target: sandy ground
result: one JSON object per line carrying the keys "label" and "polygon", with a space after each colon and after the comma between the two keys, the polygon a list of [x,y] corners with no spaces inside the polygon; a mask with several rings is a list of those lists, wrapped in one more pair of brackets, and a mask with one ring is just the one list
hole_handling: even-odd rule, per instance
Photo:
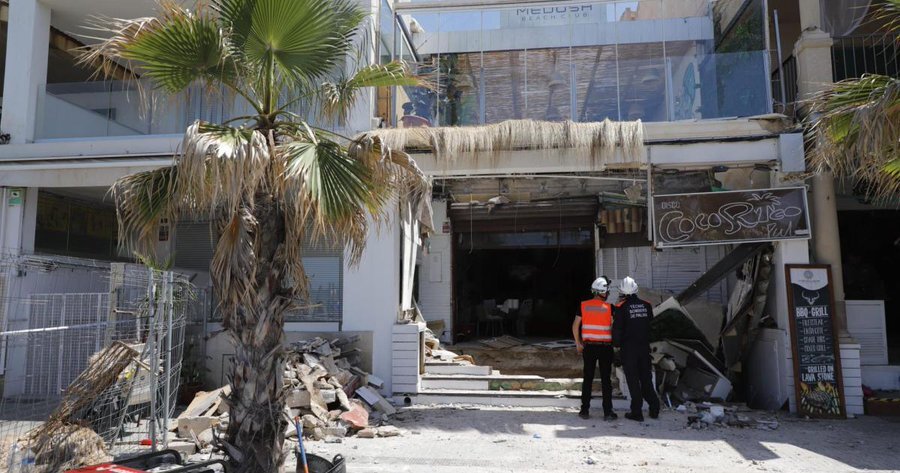
{"label": "sandy ground", "polygon": [[803,420],[780,415],[778,428],[774,431],[751,428],[715,427],[705,430],[686,428],[688,416],[672,411],[664,412],[659,420],[640,424],[625,420],[607,423],[599,419],[581,420],[570,410],[555,408],[511,408],[456,406],[419,406],[403,410],[392,422],[404,432],[401,437],[373,439],[347,438],[340,444],[307,442],[308,451],[327,458],[339,453],[347,457],[347,473],[378,472],[486,472],[540,472],[607,471],[630,472],[825,472],[900,471],[900,419],[864,417],[843,421]]}

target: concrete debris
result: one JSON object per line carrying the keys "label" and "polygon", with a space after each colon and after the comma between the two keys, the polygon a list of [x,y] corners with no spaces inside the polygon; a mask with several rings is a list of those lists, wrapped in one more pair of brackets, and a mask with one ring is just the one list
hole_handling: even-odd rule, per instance
{"label": "concrete debris", "polygon": [[714,400],[723,401],[728,399],[734,386],[725,374],[726,368],[702,342],[694,340],[665,340],[652,343],[651,348],[654,373],[661,398],[665,400],[671,398],[684,403]]}
{"label": "concrete debris", "polygon": [[377,428],[377,437],[395,437],[401,435],[401,431],[396,427],[388,425]]}
{"label": "concrete debris", "polygon": [[377,435],[377,429],[373,428],[367,428],[360,430],[356,435],[360,438],[375,438]]}
{"label": "concrete debris", "polygon": [[734,405],[730,406],[708,403],[697,405],[690,403],[677,406],[676,411],[688,414],[688,427],[696,429],[705,429],[713,426],[720,427],[751,428],[756,428],[762,430],[776,430],[779,426],[778,420],[763,418],[754,419],[744,413],[752,412],[741,406]]}
{"label": "concrete debris", "polygon": [[204,431],[209,430],[218,425],[220,422],[218,417],[206,416],[199,416],[197,417],[179,417],[177,420],[177,433],[180,438],[187,439],[191,439]]}
{"label": "concrete debris", "polygon": [[359,401],[353,400],[355,401],[351,401],[351,409],[348,411],[341,414],[340,419],[349,425],[352,429],[359,430],[366,428],[369,424],[369,413]]}
{"label": "concrete debris", "polygon": [[[385,435],[368,428],[371,420],[377,422],[396,413],[394,406],[378,393],[385,381],[359,368],[359,351],[352,346],[360,337],[356,336],[329,340],[319,337],[290,344],[286,348],[283,378],[285,409],[284,416],[290,421],[284,432],[287,437],[296,437],[294,418],[301,417],[304,436],[316,440],[336,442],[347,435],[394,436],[390,428]],[[177,431],[178,441],[190,445],[194,450],[210,446],[223,436],[228,423],[227,398],[231,389],[227,386],[213,391],[199,393],[180,417],[172,423],[171,430]],[[372,419],[371,414],[374,409],[379,415]]]}
{"label": "concrete debris", "polygon": [[168,449],[171,449],[176,451],[184,458],[194,454],[197,450],[194,442],[182,441],[170,441],[167,446]]}
{"label": "concrete debris", "polygon": [[368,387],[362,387],[355,392],[370,406],[374,408],[383,414],[389,415],[393,415],[396,413],[396,409],[376,391]]}

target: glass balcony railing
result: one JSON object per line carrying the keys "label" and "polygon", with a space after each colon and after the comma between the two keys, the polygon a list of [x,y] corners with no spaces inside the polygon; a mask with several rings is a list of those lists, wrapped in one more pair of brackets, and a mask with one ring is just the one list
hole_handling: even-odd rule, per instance
{"label": "glass balcony railing", "polygon": [[460,126],[493,123],[511,119],[568,120],[584,122],[639,119],[650,122],[760,115],[770,111],[766,67],[768,55],[765,51],[710,54],[689,53],[682,56],[607,59],[606,46],[562,50],[545,49],[483,53],[483,64],[476,68],[471,67],[471,57],[462,54],[444,55],[438,63],[420,67],[436,78],[439,86],[435,88],[404,88],[396,93],[397,126]]}
{"label": "glass balcony railing", "polygon": [[[142,99],[141,92],[135,83],[116,81],[84,82],[47,84],[38,98],[38,115],[36,125],[36,140],[151,135],[182,134],[189,125],[197,120],[219,123],[241,116],[254,115],[253,109],[244,99],[197,86],[177,95],[170,95],[153,90],[148,86],[142,91],[146,94]],[[343,128],[334,124],[325,124],[311,116],[310,111],[320,109],[306,103],[299,102],[288,109],[328,129],[339,130]]]}
{"label": "glass balcony railing", "polygon": [[88,82],[48,84],[39,96],[36,139],[46,139],[171,134],[182,134],[186,127],[196,119],[218,121],[243,114],[248,108],[231,100],[223,100],[220,95],[196,88],[175,96],[161,94],[145,88],[148,99],[143,101],[136,84],[117,81],[95,81]]}

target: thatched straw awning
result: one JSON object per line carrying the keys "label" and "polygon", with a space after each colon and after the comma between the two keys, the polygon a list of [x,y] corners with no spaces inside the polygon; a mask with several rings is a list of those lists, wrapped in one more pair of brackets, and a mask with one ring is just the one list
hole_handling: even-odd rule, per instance
{"label": "thatched straw awning", "polygon": [[482,126],[397,128],[374,130],[368,133],[377,137],[391,149],[400,150],[433,152],[438,162],[451,162],[464,155],[471,155],[476,159],[485,156],[492,156],[501,151],[577,149],[587,150],[591,161],[595,164],[637,164],[642,162],[644,154],[644,128],[640,120],[631,122],[616,122],[608,120],[601,122],[582,123],[569,121],[555,122],[528,120],[511,120]]}

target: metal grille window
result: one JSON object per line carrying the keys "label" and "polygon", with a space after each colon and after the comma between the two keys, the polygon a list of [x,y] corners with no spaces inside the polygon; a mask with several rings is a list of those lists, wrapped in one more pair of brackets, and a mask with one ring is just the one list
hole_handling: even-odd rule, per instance
{"label": "metal grille window", "polygon": [[306,243],[304,247],[304,254],[303,261],[309,284],[309,295],[308,300],[297,302],[297,306],[289,311],[287,315],[287,321],[320,322],[341,322],[342,318],[343,286],[343,252],[339,250],[317,247]]}

